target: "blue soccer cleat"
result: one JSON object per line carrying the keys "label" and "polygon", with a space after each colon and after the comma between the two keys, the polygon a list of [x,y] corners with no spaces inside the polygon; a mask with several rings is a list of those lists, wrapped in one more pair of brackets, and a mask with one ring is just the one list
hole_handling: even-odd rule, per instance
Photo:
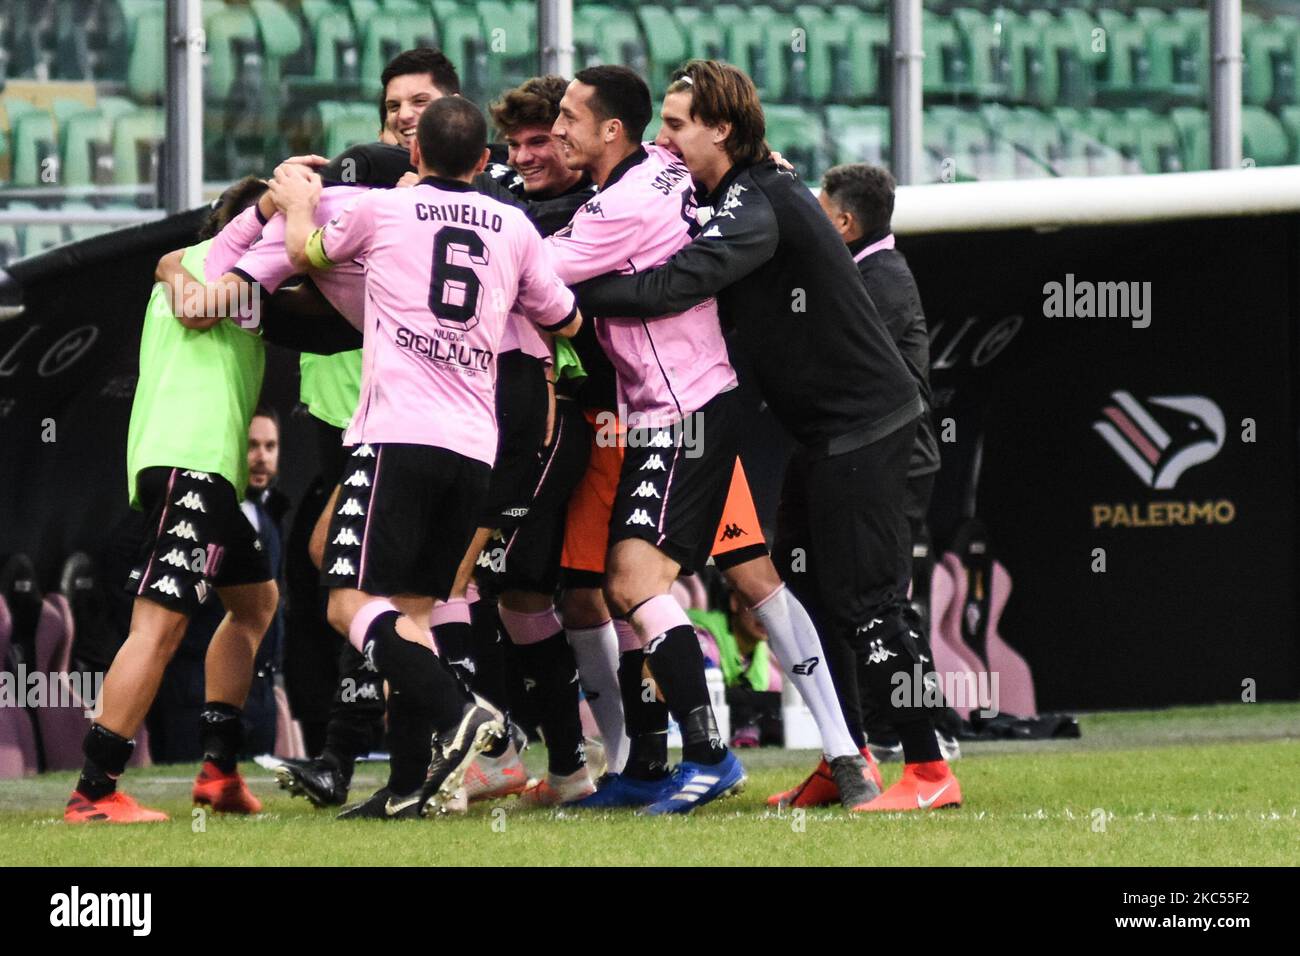
{"label": "blue soccer cleat", "polygon": [[719,764],[709,765],[683,761],[677,769],[678,786],[676,790],[646,807],[641,812],[647,815],[682,814],[688,813],[697,807],[722,797],[740,793],[747,779],[743,766],[734,754],[729,751]]}
{"label": "blue soccer cleat", "polygon": [[654,803],[677,791],[679,784],[679,779],[675,771],[667,777],[654,781],[644,781],[616,773],[605,774],[597,782],[596,792],[567,806],[574,808],[597,809],[643,807]]}

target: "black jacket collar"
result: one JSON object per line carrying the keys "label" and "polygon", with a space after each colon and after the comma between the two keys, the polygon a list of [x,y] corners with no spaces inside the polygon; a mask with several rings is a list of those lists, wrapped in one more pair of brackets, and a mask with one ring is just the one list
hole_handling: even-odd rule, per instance
{"label": "black jacket collar", "polygon": [[890,234],[891,230],[887,229],[886,230],[863,236],[847,244],[848,250],[850,254],[855,256],[870,245],[884,239]]}

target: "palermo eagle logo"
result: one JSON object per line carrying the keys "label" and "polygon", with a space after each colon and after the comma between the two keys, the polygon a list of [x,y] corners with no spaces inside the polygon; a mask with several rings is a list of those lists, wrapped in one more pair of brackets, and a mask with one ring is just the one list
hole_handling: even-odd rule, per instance
{"label": "palermo eagle logo", "polygon": [[1226,431],[1224,415],[1214,401],[1202,396],[1151,396],[1143,404],[1127,391],[1119,390],[1112,393],[1112,403],[1102,409],[1103,419],[1093,423],[1093,428],[1148,487],[1159,490],[1172,489],[1187,468],[1213,459],[1223,447]]}

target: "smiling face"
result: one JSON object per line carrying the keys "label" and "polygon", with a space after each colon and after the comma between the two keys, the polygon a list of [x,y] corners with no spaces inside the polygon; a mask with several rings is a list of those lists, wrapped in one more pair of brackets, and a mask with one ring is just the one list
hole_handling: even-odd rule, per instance
{"label": "smiling face", "polygon": [[429,104],[445,95],[434,83],[432,75],[428,73],[413,73],[396,76],[389,81],[385,90],[385,129],[397,145],[408,148],[415,138],[419,117]]}
{"label": "smiling face", "polygon": [[560,142],[547,126],[530,126],[507,132],[504,137],[508,150],[508,163],[522,178],[525,191],[531,194],[554,195],[561,193],[575,182],[581,175],[569,168]]}
{"label": "smiling face", "polygon": [[707,184],[718,181],[731,165],[722,146],[731,128],[725,123],[715,127],[706,126],[698,119],[691,116],[692,94],[687,91],[666,94],[661,111],[662,125],[654,142],[683,160],[697,181]]}
{"label": "smiling face", "polygon": [[611,143],[622,135],[620,130],[611,128],[615,122],[611,120],[599,120],[591,107],[591,99],[595,91],[593,87],[576,80],[571,82],[560,103],[560,113],[552,128],[552,133],[560,143],[563,158],[567,169],[592,171]]}

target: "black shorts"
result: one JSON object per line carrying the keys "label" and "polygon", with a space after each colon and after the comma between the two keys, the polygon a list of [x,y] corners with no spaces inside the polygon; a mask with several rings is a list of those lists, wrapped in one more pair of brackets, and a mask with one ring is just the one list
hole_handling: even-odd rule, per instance
{"label": "black shorts", "polygon": [[508,529],[515,527],[528,513],[541,468],[541,447],[545,438],[548,398],[546,371],[542,361],[519,350],[514,350],[499,356],[496,395],[496,412],[498,427],[498,443],[485,503],[479,515],[478,527]]}
{"label": "black shorts", "polygon": [[687,416],[687,426],[629,429],[626,438],[627,445],[610,521],[609,546],[623,539],[636,538],[648,541],[687,571],[699,570],[709,557],[730,486],[738,451],[740,424],[740,401],[734,389],[717,395],[696,412]]}
{"label": "black shorts", "polygon": [[355,446],[349,459],[327,533],[321,577],[323,587],[357,589],[373,596],[416,595],[446,599],[472,537],[490,473],[489,465],[443,448],[413,444],[390,443]]}
{"label": "black shorts", "polygon": [[130,572],[127,590],[183,614],[192,615],[208,600],[214,588],[265,582],[273,579],[269,563],[253,527],[241,509],[234,487],[219,474],[163,467],[142,469],[137,479],[140,501],[149,518],[149,532],[141,545],[136,567]]}
{"label": "black shorts", "polygon": [[545,594],[553,594],[558,584],[568,502],[586,470],[591,448],[592,430],[581,408],[575,401],[559,398],[556,404],[555,423],[551,442],[542,452],[541,472],[532,493],[528,513],[516,527],[490,542],[480,556],[476,575],[480,588],[489,594],[506,590],[519,590]]}

